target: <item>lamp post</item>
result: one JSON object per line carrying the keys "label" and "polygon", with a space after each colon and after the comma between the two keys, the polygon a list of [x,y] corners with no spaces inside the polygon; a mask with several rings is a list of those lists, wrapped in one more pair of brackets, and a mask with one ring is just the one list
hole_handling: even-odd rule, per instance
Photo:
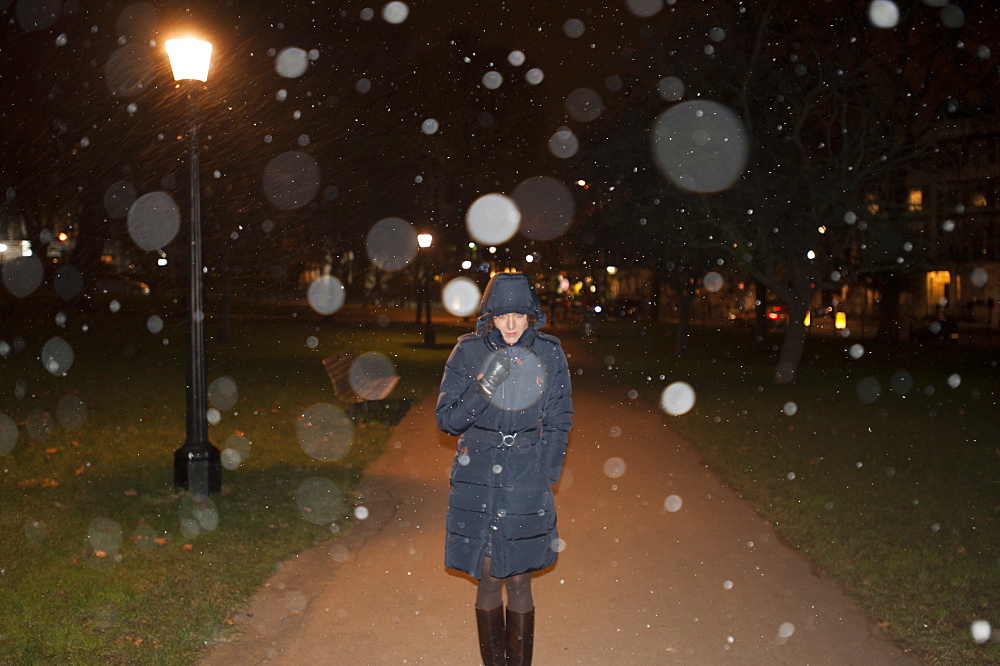
{"label": "lamp post", "polygon": [[[425,253],[421,262],[423,269],[422,282],[423,280],[423,294],[426,317],[426,324],[424,336],[424,344],[432,347],[435,343],[435,333],[433,329],[431,313],[431,274],[429,260]],[[422,233],[417,235],[417,240],[419,248],[427,250],[431,247],[433,240],[432,234],[428,233]]]}
{"label": "lamp post", "polygon": [[221,491],[221,459],[219,450],[208,441],[204,333],[203,288],[198,140],[199,119],[197,95],[208,76],[212,47],[211,43],[195,39],[171,39],[165,43],[174,77],[187,96],[190,143],[190,186],[191,190],[190,249],[190,273],[188,299],[189,333],[187,380],[186,442],[174,452],[174,485],[204,497]]}

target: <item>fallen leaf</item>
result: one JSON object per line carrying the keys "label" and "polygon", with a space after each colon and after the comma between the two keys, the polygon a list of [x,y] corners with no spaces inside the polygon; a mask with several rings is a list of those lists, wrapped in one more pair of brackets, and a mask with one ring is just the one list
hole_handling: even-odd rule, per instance
{"label": "fallen leaf", "polygon": [[183,550],[191,550],[193,549],[193,545],[191,544],[184,544],[183,546]]}
{"label": "fallen leaf", "polygon": [[44,450],[46,454],[52,454],[58,452],[59,448],[48,448]]}
{"label": "fallen leaf", "polygon": [[138,494],[136,490],[132,489],[126,489],[123,493],[124,495],[129,496],[137,496]]}
{"label": "fallen leaf", "polygon": [[154,542],[160,545],[165,545],[168,541],[169,540],[165,537],[154,538]]}
{"label": "fallen leaf", "polygon": [[95,549],[94,554],[97,557],[102,558],[106,556],[106,554],[104,551],[96,550]]}
{"label": "fallen leaf", "polygon": [[86,472],[86,465],[81,465],[80,467],[74,470],[74,475],[77,476],[81,475],[85,470]]}

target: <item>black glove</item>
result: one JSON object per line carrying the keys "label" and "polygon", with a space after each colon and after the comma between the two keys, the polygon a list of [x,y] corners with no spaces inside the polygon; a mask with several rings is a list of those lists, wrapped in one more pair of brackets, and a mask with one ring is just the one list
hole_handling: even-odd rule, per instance
{"label": "black glove", "polygon": [[512,362],[512,358],[501,352],[497,352],[492,358],[485,371],[478,381],[481,392],[490,399],[496,390],[509,376]]}

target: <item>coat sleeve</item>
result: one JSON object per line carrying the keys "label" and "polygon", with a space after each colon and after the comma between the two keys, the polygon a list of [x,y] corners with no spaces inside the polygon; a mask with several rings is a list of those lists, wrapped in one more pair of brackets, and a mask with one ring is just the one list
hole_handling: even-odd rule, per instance
{"label": "coat sleeve", "polygon": [[548,479],[554,485],[560,478],[573,416],[571,379],[567,360],[561,346],[556,346],[556,370],[552,375],[551,384],[545,398],[542,416],[542,465]]}
{"label": "coat sleeve", "polygon": [[458,435],[468,430],[489,406],[489,401],[479,390],[475,377],[478,370],[471,367],[467,352],[463,350],[463,346],[460,342],[453,349],[447,361],[443,375],[437,404],[435,412],[438,428],[447,434]]}

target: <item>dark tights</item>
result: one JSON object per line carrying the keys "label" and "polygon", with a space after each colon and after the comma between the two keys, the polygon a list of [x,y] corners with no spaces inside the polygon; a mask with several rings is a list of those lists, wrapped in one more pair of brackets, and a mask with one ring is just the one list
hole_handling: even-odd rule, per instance
{"label": "dark tights", "polygon": [[485,610],[491,610],[502,605],[502,588],[506,583],[507,593],[507,608],[513,612],[524,613],[534,609],[531,587],[531,573],[526,573],[504,578],[495,578],[489,574],[491,560],[488,556],[484,561],[482,573],[477,589],[476,607]]}

